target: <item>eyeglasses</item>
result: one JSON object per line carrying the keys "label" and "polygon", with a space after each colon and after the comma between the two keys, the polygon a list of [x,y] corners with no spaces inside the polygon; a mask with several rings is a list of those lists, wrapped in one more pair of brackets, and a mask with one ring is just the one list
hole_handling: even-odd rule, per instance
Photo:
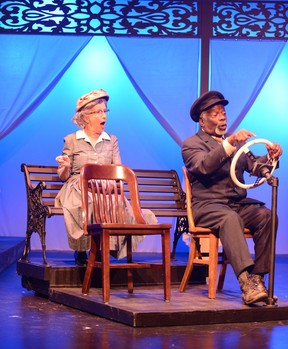
{"label": "eyeglasses", "polygon": [[104,114],[107,116],[109,114],[110,110],[108,109],[104,110],[99,110],[88,113],[85,115],[89,115],[93,114],[97,116],[98,117],[99,115],[99,117],[103,115]]}

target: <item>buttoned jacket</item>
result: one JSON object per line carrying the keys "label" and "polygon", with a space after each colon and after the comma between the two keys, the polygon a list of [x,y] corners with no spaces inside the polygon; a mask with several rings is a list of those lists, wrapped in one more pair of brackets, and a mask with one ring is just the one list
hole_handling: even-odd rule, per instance
{"label": "buttoned jacket", "polygon": [[[200,203],[205,205],[205,201],[227,204],[234,201],[239,201],[247,197],[247,191],[235,185],[230,175],[230,169],[233,153],[232,156],[228,156],[222,144],[220,144],[212,137],[200,129],[196,134],[190,137],[183,142],[182,149],[182,157],[189,174],[189,178],[192,185],[193,199],[193,203]],[[244,183],[244,171],[250,172],[253,166],[251,160],[243,153],[237,162],[236,169],[236,175],[239,181]],[[240,148],[244,144],[238,144],[236,150]]]}

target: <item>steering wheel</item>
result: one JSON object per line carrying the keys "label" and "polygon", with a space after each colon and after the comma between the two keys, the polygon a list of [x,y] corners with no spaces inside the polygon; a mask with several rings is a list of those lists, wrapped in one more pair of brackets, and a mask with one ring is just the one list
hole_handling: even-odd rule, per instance
{"label": "steering wheel", "polygon": [[[269,146],[272,146],[272,142],[269,141],[265,139],[256,139],[250,141],[246,143],[237,151],[232,160],[230,170],[230,175],[234,183],[240,187],[246,189],[256,187],[264,183],[267,179],[267,177],[259,176],[261,177],[258,176],[255,182],[256,183],[249,184],[245,184],[239,181],[236,176],[235,170],[237,162],[239,158],[242,154],[244,152],[255,164],[256,168],[257,170],[257,161],[255,157],[251,151],[250,151],[249,147],[255,144],[259,144],[260,143],[265,144]],[[258,166],[260,170],[259,172],[261,173],[261,167],[263,168],[264,167],[269,169],[269,172],[270,176],[271,176],[275,169],[277,165],[278,160],[273,159],[271,163],[269,164],[258,164],[261,166]]]}

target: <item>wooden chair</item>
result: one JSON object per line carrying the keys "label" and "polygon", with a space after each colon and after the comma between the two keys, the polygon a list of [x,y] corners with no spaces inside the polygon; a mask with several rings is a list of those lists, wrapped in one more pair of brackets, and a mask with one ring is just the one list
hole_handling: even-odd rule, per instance
{"label": "wooden chair", "polygon": [[[188,177],[188,174],[185,166],[182,167],[184,175],[184,179],[186,191],[186,198],[187,214],[189,229],[189,233],[191,234],[191,238],[188,261],[180,286],[180,292],[184,292],[193,269],[194,264],[201,264],[208,265],[208,298],[215,299],[216,297],[216,288],[218,264],[221,264],[217,289],[220,291],[223,287],[228,261],[225,255],[225,251],[219,252],[219,237],[211,229],[198,226],[195,226],[192,208],[192,187]],[[204,259],[200,249],[200,239],[207,239],[209,244],[207,256]],[[245,238],[252,238],[252,236],[249,229],[245,228],[244,231]]]}
{"label": "wooden chair", "polygon": [[[170,247],[170,234],[171,224],[147,224],[141,212],[139,197],[137,180],[133,170],[123,165],[110,165],[88,164],[82,167],[80,176],[81,182],[84,234],[91,236],[91,246],[89,258],[84,278],[82,289],[83,294],[88,294],[90,287],[93,270],[94,266],[102,269],[102,284],[103,302],[108,304],[110,296],[110,268],[116,268],[127,269],[128,292],[133,294],[133,269],[140,268],[162,268],[164,276],[164,297],[165,301],[170,301],[171,295]],[[132,235],[137,236],[160,235],[162,244],[162,263],[132,262]],[[127,243],[127,257],[125,262],[110,263],[110,236],[125,236]],[[130,202],[136,222],[135,224],[126,223],[125,212],[125,199]],[[93,203],[93,223],[90,223],[91,209],[88,204],[88,197]],[[101,256],[101,260],[97,260],[96,256]]]}

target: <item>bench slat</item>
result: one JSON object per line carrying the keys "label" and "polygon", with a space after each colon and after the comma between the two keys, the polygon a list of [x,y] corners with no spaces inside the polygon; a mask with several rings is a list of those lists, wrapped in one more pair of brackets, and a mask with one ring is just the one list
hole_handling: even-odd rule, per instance
{"label": "bench slat", "polygon": [[55,175],[52,176],[48,175],[37,175],[33,174],[32,176],[30,173],[30,180],[31,182],[36,181],[53,182],[57,182],[61,181],[59,177]]}
{"label": "bench slat", "polygon": [[46,187],[45,190],[47,191],[51,191],[49,190],[53,191],[57,190],[58,191],[62,188],[63,184],[64,183],[56,184],[58,183],[49,184],[51,183],[46,183]]}
{"label": "bench slat", "polygon": [[43,195],[43,200],[42,202],[44,206],[47,205],[51,206],[49,207],[54,207],[55,205],[55,199],[56,195],[52,196],[49,196],[45,195],[44,197]]}
{"label": "bench slat", "polygon": [[23,164],[21,165],[21,169],[23,172],[22,166],[26,168],[30,173],[56,173],[57,175],[57,171],[58,167],[56,166],[32,165]]}
{"label": "bench slat", "polygon": [[[175,185],[175,179],[164,180],[149,178],[151,179],[145,179],[139,178],[137,177],[138,185],[142,186],[146,185],[159,186],[167,186],[174,187]],[[137,176],[137,174],[135,175]]]}
{"label": "bench slat", "polygon": [[175,170],[149,170],[137,169],[133,169],[133,170],[136,174],[138,178],[143,177],[151,178],[151,173],[153,173],[153,177],[156,178],[174,178],[178,175],[177,174]]}

